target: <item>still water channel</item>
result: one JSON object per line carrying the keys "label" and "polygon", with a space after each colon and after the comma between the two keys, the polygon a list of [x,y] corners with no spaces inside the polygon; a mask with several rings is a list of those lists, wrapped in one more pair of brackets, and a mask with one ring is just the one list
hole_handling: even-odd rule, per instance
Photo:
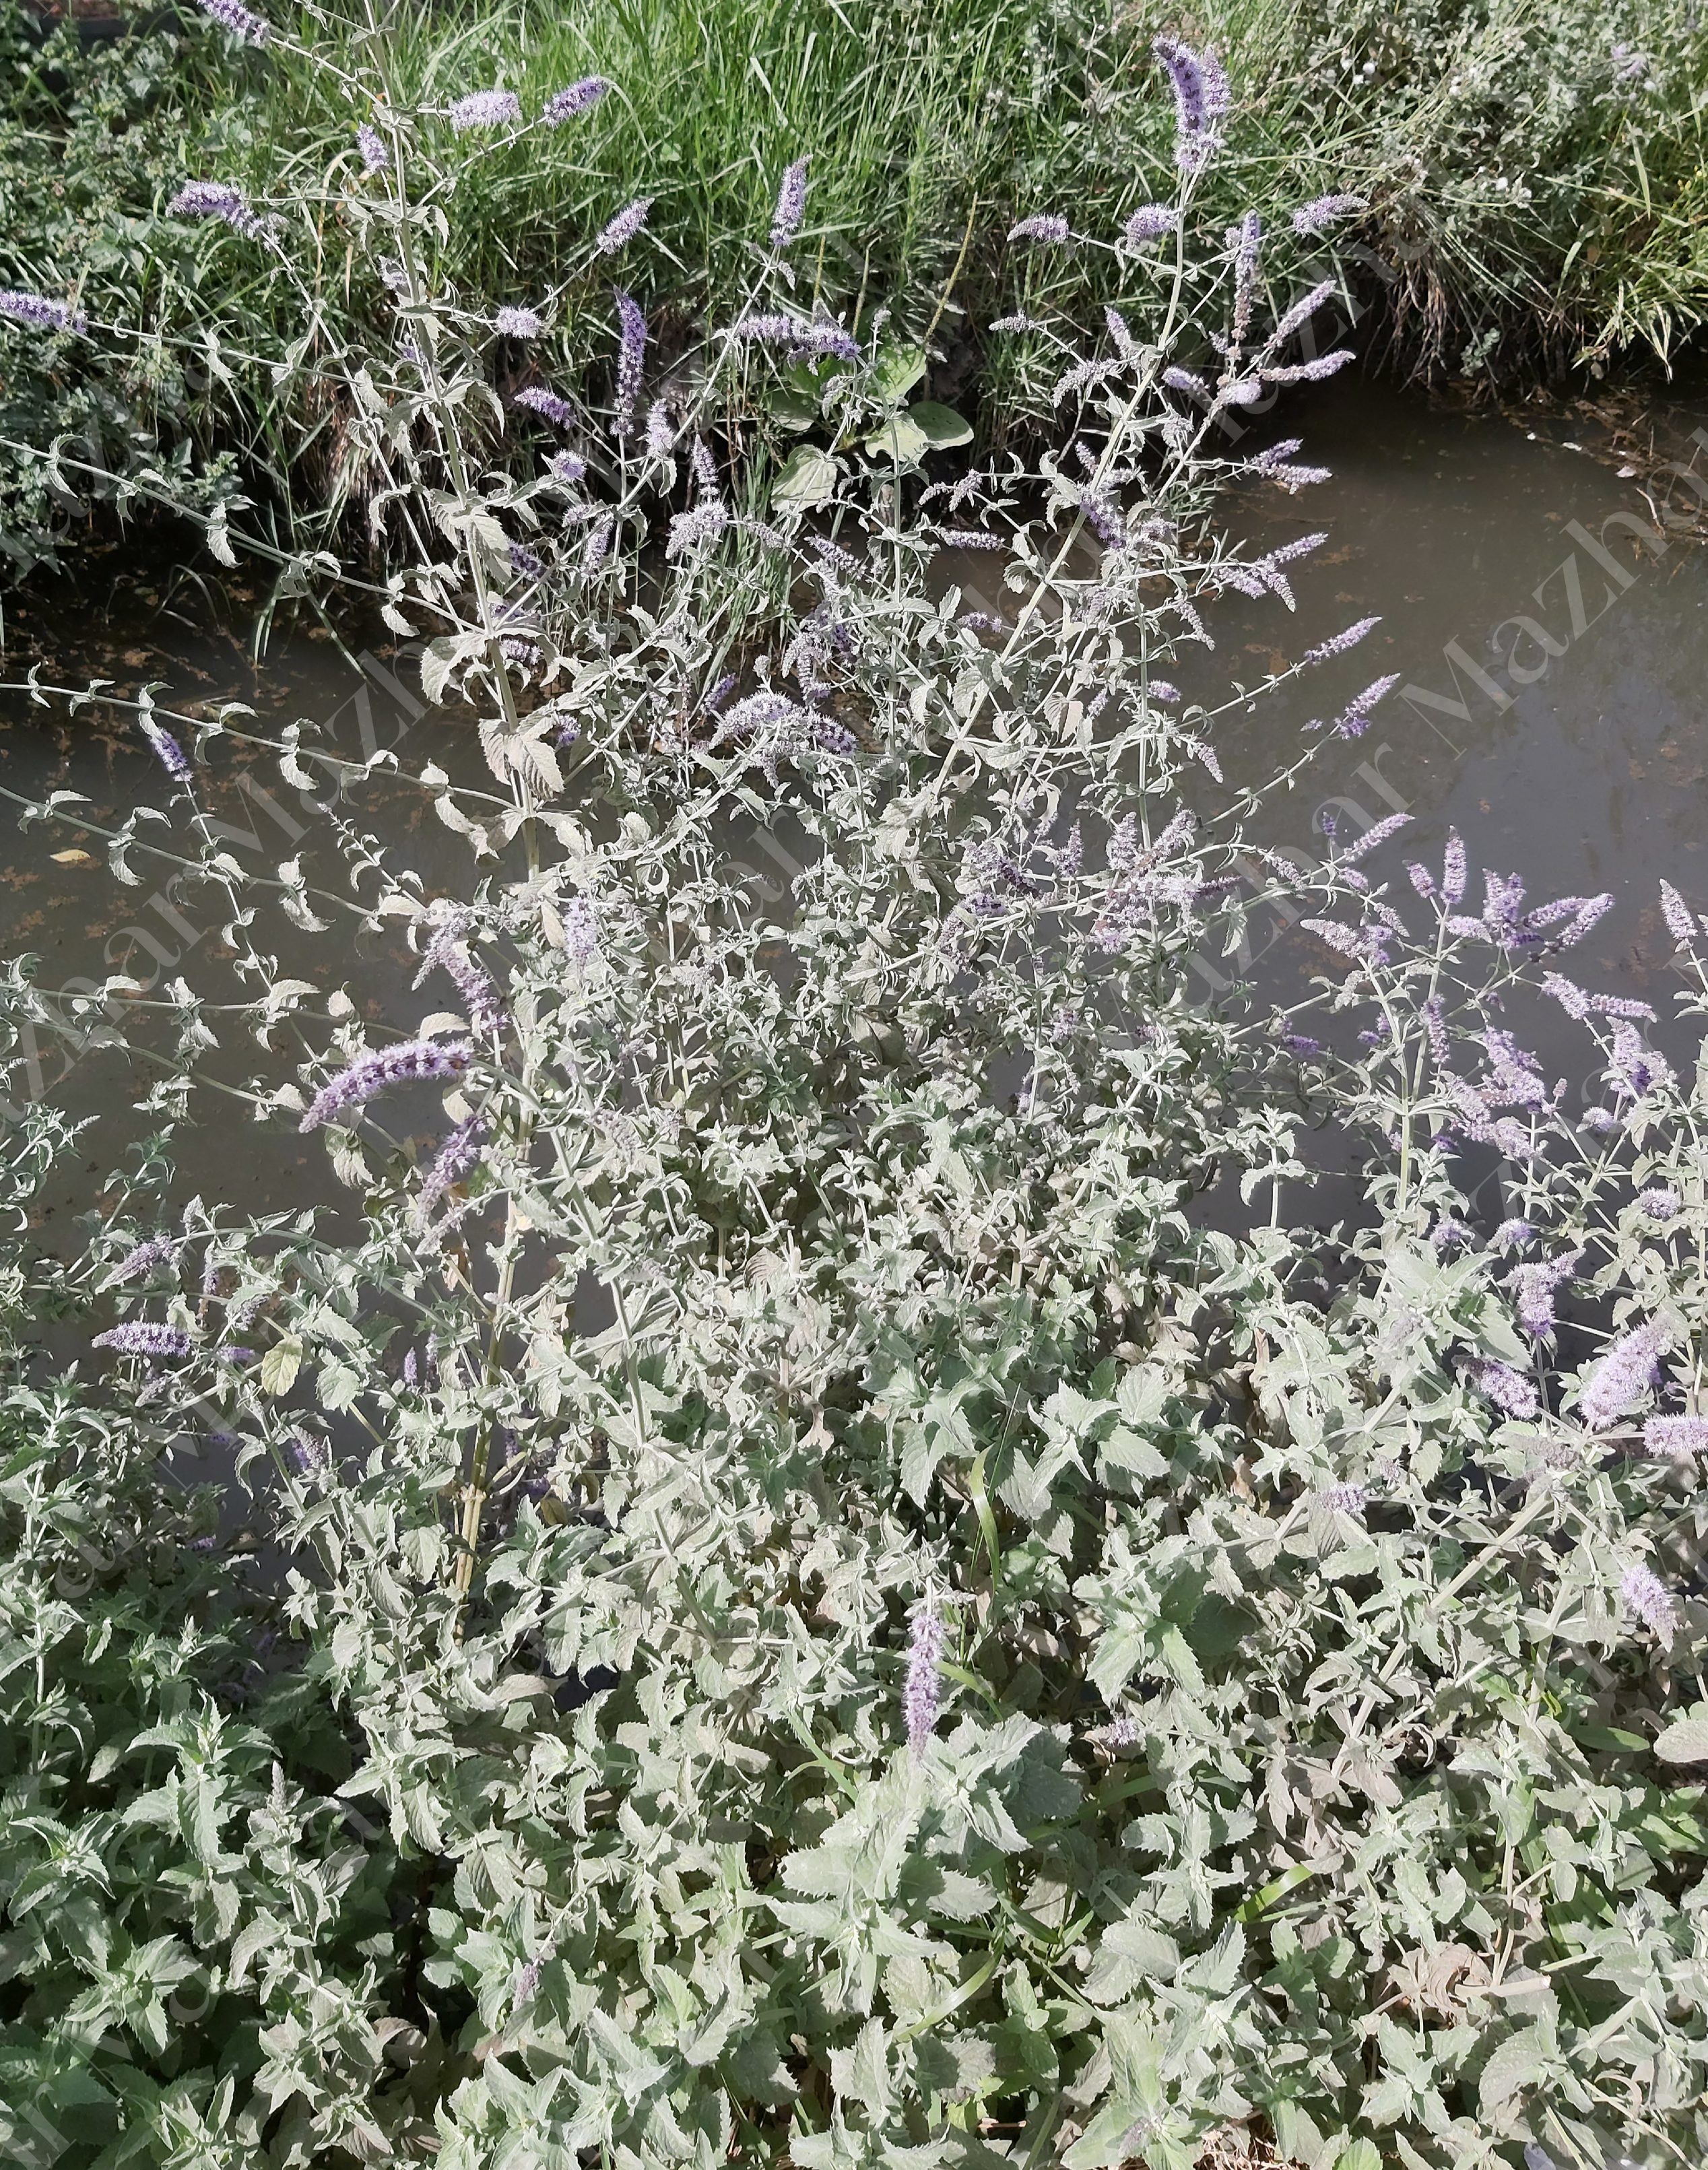
{"label": "still water channel", "polygon": [[[1641,546],[1660,498],[1649,468],[1620,476],[1604,443],[1557,416],[1534,425],[1441,409],[1384,386],[1337,382],[1279,418],[1335,478],[1297,499],[1266,494],[1231,507],[1231,526],[1260,548],[1321,528],[1329,542],[1297,569],[1298,612],[1230,595],[1209,616],[1215,651],[1189,650],[1174,675],[1190,698],[1220,702],[1234,681],[1252,687],[1353,618],[1379,613],[1384,623],[1352,658],[1279,692],[1220,725],[1217,749],[1230,786],[1279,768],[1321,703],[1391,671],[1402,679],[1360,740],[1333,744],[1300,788],[1264,810],[1260,841],[1320,858],[1326,816],[1344,842],[1396,810],[1414,816],[1414,829],[1372,869],[1396,875],[1401,857],[1438,858],[1450,826],[1465,836],[1473,863],[1523,874],[1532,899],[1611,888],[1620,901],[1572,964],[1576,977],[1672,1008],[1671,944],[1657,911],[1658,877],[1708,910],[1708,553],[1673,534]],[[407,765],[483,775],[466,730],[421,708],[413,672],[381,646],[368,651],[361,680],[331,641],[303,634],[276,641],[257,669],[243,627],[209,629],[191,601],[121,575],[107,595],[88,576],[74,605],[49,596],[8,617],[4,678],[35,662],[50,681],[109,678],[116,693],[163,681],[163,706],[224,698],[249,702],[269,727],[312,716],[358,758],[365,733],[396,744]],[[5,850],[0,954],[37,953],[43,987],[99,984],[115,970],[147,982],[217,969],[222,943],[205,907],[176,914],[158,869],[139,858],[141,887],[117,886],[98,846],[67,859],[66,831],[13,829],[0,807]],[[0,787],[29,796],[55,788],[86,793],[91,820],[109,821],[139,799],[165,807],[163,778],[129,727],[109,709],[76,719],[0,696]],[[82,1248],[76,1221],[147,1125],[131,1109],[137,1082],[115,1050],[84,1053],[40,1034],[38,1088],[93,1124],[40,1205],[41,1235],[57,1249]],[[253,1120],[235,1099],[210,1109],[178,1148],[184,1190],[257,1212],[337,1198],[318,1142]],[[235,785],[246,764],[234,759],[211,804],[255,864],[301,854],[341,887],[337,843],[324,820],[280,784],[271,761],[248,767],[279,814]],[[434,894],[467,879],[467,846],[435,821],[419,790],[377,778],[360,785],[354,817],[404,847]],[[414,964],[399,937],[342,943],[336,965],[371,1018],[403,1024],[444,999],[408,993]],[[1337,965],[1331,953],[1288,921],[1259,913],[1250,961],[1205,960],[1204,984],[1243,971],[1283,994]],[[1550,1070],[1593,1088],[1588,1044],[1561,1016],[1535,1026]],[[1708,478],[1707,408],[1665,415],[1670,454]],[[323,984],[328,959],[311,941],[285,968]],[[1671,505],[1683,514],[1708,494],[1673,478]],[[991,581],[990,559],[955,569],[970,587]]]}

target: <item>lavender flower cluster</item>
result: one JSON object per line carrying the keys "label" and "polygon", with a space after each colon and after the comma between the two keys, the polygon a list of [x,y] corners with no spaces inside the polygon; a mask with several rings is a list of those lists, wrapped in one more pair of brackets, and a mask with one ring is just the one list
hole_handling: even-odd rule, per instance
{"label": "lavender flower cluster", "polygon": [[114,1269],[112,1278],[114,1285],[121,1285],[134,1280],[147,1276],[174,1259],[177,1247],[173,1238],[157,1236],[140,1241],[120,1259]]}
{"label": "lavender flower cluster", "polygon": [[1657,1377],[1660,1359],[1672,1345],[1671,1332],[1660,1322],[1651,1322],[1620,1337],[1597,1363],[1579,1397],[1578,1413],[1583,1424],[1592,1431],[1608,1429],[1652,1387]]}
{"label": "lavender flower cluster", "polygon": [[0,290],[0,316],[37,329],[50,330],[71,330],[81,334],[88,331],[88,318],[76,313],[69,304],[24,290]]}
{"label": "lavender flower cluster", "polygon": [[910,1754],[916,1759],[924,1756],[937,1718],[941,1693],[940,1668],[947,1644],[944,1626],[934,1603],[928,1600],[913,1617],[910,1651],[902,1696],[902,1709]]}
{"label": "lavender flower cluster", "polygon": [[453,104],[448,114],[454,131],[463,132],[519,124],[522,117],[520,99],[515,93],[499,89],[491,89],[468,94]]}
{"label": "lavender flower cluster", "polygon": [[270,24],[236,0],[198,0],[198,3],[206,14],[245,41],[258,47],[264,46],[271,35]]}
{"label": "lavender flower cluster", "polygon": [[615,425],[616,435],[621,438],[632,434],[636,406],[640,396],[644,351],[649,336],[645,317],[630,295],[620,291],[614,296],[621,328],[616,382]]}
{"label": "lavender flower cluster", "polygon": [[435,970],[442,970],[458,989],[471,1028],[483,1040],[501,1038],[509,1021],[493,979],[473,958],[462,937],[460,925],[455,919],[440,928],[430,939],[412,985],[418,991]]}
{"label": "lavender flower cluster", "polygon": [[193,1345],[189,1335],[180,1329],[150,1322],[126,1321],[93,1338],[91,1346],[148,1358],[183,1357],[190,1355]]}
{"label": "lavender flower cluster", "polygon": [[612,86],[608,79],[595,75],[580,80],[553,94],[542,110],[540,119],[546,126],[556,128],[584,115],[607,94]]}
{"label": "lavender flower cluster", "polygon": [[382,1092],[399,1084],[415,1082],[447,1082],[465,1074],[472,1059],[472,1050],[467,1043],[441,1043],[419,1039],[358,1057],[325,1084],[312,1099],[298,1127],[304,1134],[341,1119]]}
{"label": "lavender flower cluster", "polygon": [[787,168],[781,181],[771,232],[771,246],[778,250],[787,246],[798,231],[804,215],[808,186],[808,159],[801,158]]}
{"label": "lavender flower cluster", "polygon": [[1151,47],[1168,76],[1176,105],[1176,162],[1182,172],[1192,175],[1202,171],[1221,142],[1221,124],[1231,104],[1231,93],[1226,75],[1214,55],[1197,52],[1177,40],[1159,36]]}
{"label": "lavender flower cluster", "polygon": [[148,718],[144,718],[138,725],[144,738],[168,774],[178,783],[188,785],[193,779],[192,765],[179,743],[168,732]]}
{"label": "lavender flower cluster", "polygon": [[[515,393],[515,404],[568,430],[576,426],[578,418],[575,409],[569,402],[542,386],[527,386]],[[578,462],[578,477],[585,468]]]}
{"label": "lavender flower cluster", "polygon": [[832,357],[857,361],[861,352],[860,345],[840,326],[819,318],[803,323],[782,313],[746,316],[734,329],[732,337],[744,343],[786,346],[789,362]]}
{"label": "lavender flower cluster", "polygon": [[457,1125],[446,1136],[422,1182],[414,1208],[418,1220],[424,1227],[448,1190],[479,1162],[486,1129],[479,1115],[471,1115]]}
{"label": "lavender flower cluster", "polygon": [[264,238],[270,232],[273,222],[254,211],[239,190],[227,184],[193,180],[184,184],[171,200],[169,210],[180,216],[214,218],[246,238]]}
{"label": "lavender flower cluster", "polygon": [[601,254],[609,254],[616,252],[644,227],[654,198],[643,197],[632,202],[617,213],[597,236],[594,246]]}

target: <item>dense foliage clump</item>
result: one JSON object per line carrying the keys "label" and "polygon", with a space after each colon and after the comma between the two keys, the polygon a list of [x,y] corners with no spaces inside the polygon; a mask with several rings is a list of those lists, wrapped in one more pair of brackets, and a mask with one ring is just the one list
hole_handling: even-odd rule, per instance
{"label": "dense foliage clump", "polygon": [[[1515,875],[1404,863],[1399,819],[1310,865],[1262,847],[1264,799],[1355,740],[1393,681],[1356,655],[1376,627],[1328,628],[1305,658],[1326,717],[1268,778],[1223,776],[1219,709],[1186,704],[1164,674],[1228,586],[1292,605],[1316,537],[1253,555],[1210,527],[1212,490],[1309,487],[1297,445],[1229,461],[1218,420],[1341,364],[1310,340],[1333,285],[1268,297],[1262,221],[1214,207],[1229,87],[1208,54],[1161,40],[1179,170],[1114,232],[1134,298],[1061,368],[1062,456],[967,468],[917,345],[809,306],[812,185],[780,161],[750,297],[725,328],[677,356],[627,289],[609,286],[602,402],[511,357],[537,291],[453,288],[433,248],[447,190],[552,106],[410,104],[376,40],[350,126],[360,162],[313,178],[389,295],[381,344],[322,349],[386,570],[291,550],[232,487],[199,517],[215,558],[272,564],[283,596],[371,606],[417,647],[424,696],[466,712],[484,770],[409,778],[471,852],[466,887],[441,897],[360,824],[363,767],[305,724],[262,746],[250,714],[35,683],[33,695],[129,714],[171,791],[106,836],[120,879],[155,866],[221,917],[227,967],[75,997],[92,1041],[128,1032],[157,1134],[69,1268],[8,1249],[0,1417],[0,2113],[11,2157],[49,2166],[803,2164],[1173,2170],[1255,2156],[1332,2169],[1697,2160],[1705,2143],[1701,1536],[1705,1069],[1644,1008],[1567,976],[1605,897],[1528,898]],[[351,1211],[248,1216],[175,1173],[210,1092],[326,1141]],[[216,172],[174,176],[179,209],[325,330],[311,227]],[[1260,906],[1305,917],[1332,970],[1287,1017],[1198,999],[1194,959],[1232,952]],[[205,810],[209,778],[258,751],[325,825],[272,875],[244,866]],[[1528,989],[1581,1024],[1598,1093],[1573,1111],[1515,1030]],[[794,403],[799,443],[782,468],[710,425],[738,374]],[[419,1008],[380,1020],[348,990],[355,937],[403,937],[419,964]],[[5,1203],[20,1216],[67,1132],[42,1108],[15,1129]],[[1687,1023],[1708,1012],[1702,924],[1666,891]],[[1328,1165],[1353,1171],[1361,1211],[1332,1228],[1295,1225]],[[997,607],[942,581],[943,549],[985,549]],[[3,984],[12,1029],[48,1014],[24,958]],[[25,1320],[88,1345],[56,1371]],[[62,792],[25,815],[96,832]],[[280,965],[304,934],[320,943],[312,980]]]}

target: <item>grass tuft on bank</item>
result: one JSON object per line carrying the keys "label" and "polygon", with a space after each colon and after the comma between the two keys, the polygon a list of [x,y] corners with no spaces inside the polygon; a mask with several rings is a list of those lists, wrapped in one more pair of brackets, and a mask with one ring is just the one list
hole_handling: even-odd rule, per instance
{"label": "grass tuft on bank", "polygon": [[[987,431],[1047,417],[1060,351],[1053,339],[991,334],[1015,310],[1091,322],[1120,293],[1121,266],[1107,243],[1131,209],[1168,189],[1172,140],[1150,45],[1177,29],[1219,50],[1242,91],[1213,196],[1230,222],[1247,207],[1352,186],[1370,201],[1332,260],[1364,304],[1360,341],[1401,372],[1509,384],[1526,374],[1600,370],[1631,348],[1669,358],[1702,322],[1708,301],[1708,33],[1679,0],[1219,0],[1190,11],[1076,0],[595,0],[572,12],[531,0],[422,9],[396,59],[423,109],[494,85],[517,90],[530,113],[559,86],[597,72],[616,87],[584,120],[471,162],[444,201],[444,267],[470,289],[554,302],[551,369],[576,378],[609,351],[611,265],[590,262],[584,236],[639,195],[654,198],[646,233],[618,262],[667,339],[733,313],[757,267],[756,243],[784,166],[806,155],[812,176],[798,298],[931,347],[934,393],[979,409]],[[45,38],[17,10],[0,31],[0,283],[73,295],[91,319],[146,323],[151,337],[122,353],[0,323],[0,544],[26,566],[79,532],[93,494],[122,497],[125,476],[170,461],[186,476],[221,455],[273,476],[280,518],[337,498],[337,416],[287,473],[280,404],[313,397],[264,260],[165,211],[184,177],[238,181],[259,200],[296,190],[304,168],[355,162],[359,110],[286,48],[293,40],[354,62],[366,34],[360,0],[268,12],[280,41],[249,51],[187,3],[177,11],[137,10],[126,36],[85,46],[68,24]],[[317,232],[324,346],[363,334],[388,306],[376,266],[360,259],[338,216],[334,179]],[[1059,211],[1087,240],[1058,250],[1008,241],[1016,218]],[[65,450],[57,477],[14,447],[58,439]],[[1305,270],[1304,246],[1267,252],[1272,277]]]}

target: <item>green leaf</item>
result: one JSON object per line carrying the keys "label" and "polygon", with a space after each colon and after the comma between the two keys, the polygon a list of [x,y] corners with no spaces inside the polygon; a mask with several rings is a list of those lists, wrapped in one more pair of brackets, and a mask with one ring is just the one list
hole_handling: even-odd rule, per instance
{"label": "green leaf", "polygon": [[820,446],[804,445],[798,447],[773,482],[770,500],[774,508],[811,509],[826,504],[835,491],[838,471],[835,460]]}
{"label": "green leaf", "polygon": [[910,414],[891,416],[874,436],[866,441],[866,450],[875,458],[883,458],[902,467],[916,465],[930,445],[925,432],[912,420]]}
{"label": "green leaf", "polygon": [[798,430],[809,428],[819,419],[819,405],[817,397],[789,385],[779,385],[773,388],[766,399],[766,409],[771,417],[789,430]]}
{"label": "green leaf", "polygon": [[1491,2114],[1542,2076],[1547,2066],[1547,2040],[1541,2029],[1532,2026],[1498,2044],[1482,2070],[1479,2087],[1479,2103],[1485,2114]]}
{"label": "green leaf", "polygon": [[915,404],[909,407],[907,419],[921,431],[932,449],[948,449],[969,443],[974,435],[971,425],[956,411],[939,403],[928,401]]}
{"label": "green leaf", "polygon": [[361,1375],[350,1365],[334,1359],[321,1368],[317,1382],[317,1392],[321,1406],[329,1410],[344,1410],[352,1405],[361,1388]]}
{"label": "green leaf", "polygon": [[870,384],[873,398],[885,405],[899,404],[926,372],[926,357],[922,349],[912,345],[886,348],[880,352],[873,370]]}
{"label": "green leaf", "polygon": [[1337,2156],[1334,2170],[1383,2170],[1381,2155],[1370,2139],[1362,2137],[1353,2141]]}
{"label": "green leaf", "polygon": [[1678,1720],[1664,1730],[1655,1741],[1653,1752],[1660,1760],[1671,1763],[1708,1761],[1708,1718],[1688,1718]]}
{"label": "green leaf", "polygon": [[260,1382],[263,1391],[270,1395],[282,1395],[289,1392],[296,1381],[304,1354],[302,1342],[295,1335],[286,1335],[266,1351],[261,1365]]}

